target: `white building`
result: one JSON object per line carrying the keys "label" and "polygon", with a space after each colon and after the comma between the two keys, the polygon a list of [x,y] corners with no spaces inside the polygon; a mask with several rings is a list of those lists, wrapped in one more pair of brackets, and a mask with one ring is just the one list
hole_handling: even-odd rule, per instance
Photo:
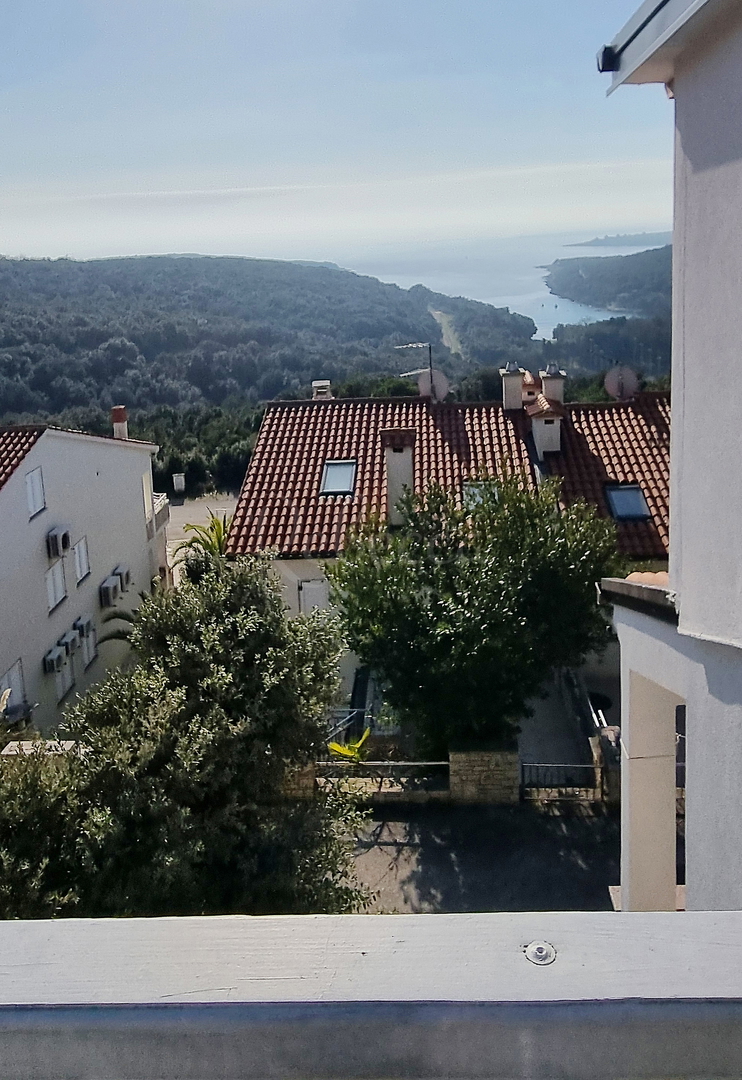
{"label": "white building", "polygon": [[657,582],[605,582],[603,592],[614,608],[622,655],[623,814],[622,907],[636,911],[675,908],[676,860],[675,844],[676,722],[681,746],[686,740],[686,904],[689,909],[742,909],[742,473],[739,468],[742,383],[739,377],[742,306],[742,6],[737,0],[648,0],[598,58],[602,69],[614,72],[613,89],[624,83],[664,83],[675,102],[676,124],[671,461],[669,587]]}
{"label": "white building", "polygon": [[11,688],[10,717],[20,723],[31,709],[34,724],[43,731],[61,718],[61,708],[125,657],[127,645],[117,642],[97,644],[103,613],[115,606],[127,609],[137,606],[139,591],[150,591],[153,578],[167,575],[165,529],[169,514],[167,498],[152,492],[151,456],[157,447],[127,438],[125,410],[116,410],[115,438],[99,437],[43,426],[0,428],[0,691]]}

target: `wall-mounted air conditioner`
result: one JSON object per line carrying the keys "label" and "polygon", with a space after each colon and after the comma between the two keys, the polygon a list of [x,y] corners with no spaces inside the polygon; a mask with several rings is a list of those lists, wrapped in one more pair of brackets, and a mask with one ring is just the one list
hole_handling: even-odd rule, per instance
{"label": "wall-mounted air conditioner", "polygon": [[119,578],[120,582],[120,590],[123,592],[127,591],[131,583],[131,573],[129,567],[125,564],[120,564],[113,570],[113,575]]}
{"label": "wall-mounted air conditioner", "polygon": [[44,655],[43,662],[43,668],[45,673],[50,674],[60,671],[64,665],[66,656],[65,649],[59,646],[55,646]]}
{"label": "wall-mounted air conditioner", "polygon": [[47,553],[49,558],[59,558],[70,549],[71,542],[69,530],[63,527],[57,527],[50,530],[46,535],[46,541]]}
{"label": "wall-mounted air conditioner", "polygon": [[93,632],[94,627],[93,618],[86,616],[76,620],[73,625],[73,629],[77,631],[81,639],[90,637]]}
{"label": "wall-mounted air conditioner", "polygon": [[113,607],[120,596],[120,580],[118,576],[112,575],[105,579],[100,586],[99,591],[101,607]]}
{"label": "wall-mounted air conditioner", "polygon": [[77,629],[72,629],[64,634],[58,641],[58,645],[65,650],[65,654],[69,655],[76,651],[80,644],[80,635]]}

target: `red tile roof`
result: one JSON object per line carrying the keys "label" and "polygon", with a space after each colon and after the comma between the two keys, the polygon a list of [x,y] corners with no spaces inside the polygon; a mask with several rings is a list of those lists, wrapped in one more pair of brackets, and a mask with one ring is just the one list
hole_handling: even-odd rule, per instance
{"label": "red tile roof", "polygon": [[[527,425],[524,413],[506,413],[497,405],[430,404],[426,399],[382,399],[306,401],[268,405],[237,506],[227,548],[232,555],[275,547],[282,556],[331,555],[342,549],[346,531],[372,513],[385,511],[387,497],[382,432],[394,428],[415,432],[414,485],[417,491],[434,481],[447,487],[459,487],[469,477],[483,470],[495,475],[503,458],[524,470],[535,484],[535,475],[525,443]],[[357,464],[354,494],[344,496],[319,494],[325,460],[355,459]]]}
{"label": "red tile roof", "polygon": [[[414,441],[414,487],[418,491],[432,481],[455,489],[482,470],[495,475],[502,460],[525,472],[533,484],[538,476],[526,410],[503,411],[501,404],[433,404],[422,398],[279,402],[268,405],[239,499],[228,542],[229,555],[274,548],[282,557],[332,556],[342,549],[347,530],[373,513],[387,511],[383,441],[390,441],[389,429],[404,430],[403,442]],[[568,502],[581,496],[596,505],[601,516],[610,517],[603,486],[615,482],[633,482],[641,485],[654,520],[617,524],[621,549],[632,558],[664,558],[667,554],[669,444],[669,402],[666,395],[646,394],[629,403],[565,406],[566,417],[562,422],[562,453],[546,455],[545,470],[563,477],[563,494]],[[346,459],[357,461],[354,495],[320,495],[324,462]]]}
{"label": "red tile roof", "polygon": [[46,429],[44,426],[26,426],[22,427],[0,428],[0,490],[4,486]]}
{"label": "red tile roof", "polygon": [[606,485],[621,483],[639,484],[652,516],[650,521],[617,521],[619,546],[623,552],[635,559],[667,559],[669,540],[669,464],[670,406],[669,396],[664,393],[641,393],[631,401],[600,404],[572,404],[567,406],[569,420],[561,425],[561,453],[545,455],[545,467],[550,474],[562,477],[562,494],[568,502],[580,497],[596,505],[601,516],[611,517],[605,492]]}

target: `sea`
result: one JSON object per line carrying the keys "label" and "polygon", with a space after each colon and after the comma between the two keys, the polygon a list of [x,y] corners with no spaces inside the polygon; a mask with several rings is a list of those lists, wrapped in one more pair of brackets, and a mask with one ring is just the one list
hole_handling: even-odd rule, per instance
{"label": "sea", "polygon": [[344,268],[408,288],[419,283],[434,291],[481,301],[531,317],[537,325],[537,338],[551,339],[556,325],[591,322],[614,317],[616,312],[584,305],[550,294],[544,279],[549,265],[557,259],[593,257],[598,258],[635,253],[657,245],[604,247],[576,246],[596,237],[594,233],[570,233],[456,241],[428,241],[409,244],[386,244],[356,252],[342,260]]}

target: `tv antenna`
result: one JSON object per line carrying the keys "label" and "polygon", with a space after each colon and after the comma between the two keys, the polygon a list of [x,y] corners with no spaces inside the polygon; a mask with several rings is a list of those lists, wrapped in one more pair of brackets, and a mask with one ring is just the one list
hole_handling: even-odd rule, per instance
{"label": "tv antenna", "polygon": [[400,374],[401,377],[417,376],[419,394],[424,397],[430,397],[432,401],[443,401],[449,392],[449,383],[444,373],[432,366],[432,343],[416,342],[393,347],[398,350],[412,348],[428,348],[428,367],[415,369]]}
{"label": "tv antenna", "polygon": [[639,386],[639,379],[631,367],[619,365],[609,370],[606,374],[604,380],[604,386],[607,393],[613,398],[620,401],[628,400],[634,396]]}

